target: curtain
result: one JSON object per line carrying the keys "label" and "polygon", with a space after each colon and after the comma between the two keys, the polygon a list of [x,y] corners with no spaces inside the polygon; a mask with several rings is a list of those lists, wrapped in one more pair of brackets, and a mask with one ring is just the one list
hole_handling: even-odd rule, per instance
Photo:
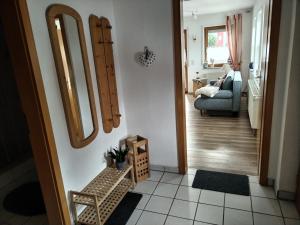
{"label": "curtain", "polygon": [[237,14],[232,16],[227,16],[226,23],[226,28],[228,39],[228,44],[230,56],[231,65],[234,70],[240,70],[241,59],[242,49],[242,16],[241,14]]}

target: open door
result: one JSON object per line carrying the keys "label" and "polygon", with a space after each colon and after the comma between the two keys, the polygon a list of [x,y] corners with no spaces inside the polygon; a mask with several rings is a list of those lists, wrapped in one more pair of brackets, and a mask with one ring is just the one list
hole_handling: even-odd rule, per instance
{"label": "open door", "polygon": [[47,103],[35,46],[26,0],[3,0],[0,4],[0,17],[7,46],[10,57],[18,92],[19,92],[21,105],[27,121],[34,160],[41,187],[50,225],[70,225],[71,221],[64,189],[60,167],[52,127]]}
{"label": "open door", "polygon": [[187,29],[184,29],[184,72],[185,88],[185,93],[188,93],[188,38]]}
{"label": "open door", "polygon": [[299,213],[300,213],[300,169],[298,172],[297,180],[297,184],[296,197],[296,206]]}

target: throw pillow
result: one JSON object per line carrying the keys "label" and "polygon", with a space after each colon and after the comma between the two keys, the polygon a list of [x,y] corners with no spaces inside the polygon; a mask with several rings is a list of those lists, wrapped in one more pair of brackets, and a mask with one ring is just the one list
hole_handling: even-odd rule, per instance
{"label": "throw pillow", "polygon": [[196,96],[200,95],[204,95],[210,97],[214,97],[219,91],[219,87],[213,86],[206,86],[201,88],[197,90],[196,90],[195,94]]}
{"label": "throw pillow", "polygon": [[222,88],[224,90],[232,90],[233,86],[233,78],[231,76],[227,76],[223,83]]}
{"label": "throw pillow", "polygon": [[214,84],[213,86],[219,87],[221,90],[222,86],[224,79],[220,79],[220,77]]}

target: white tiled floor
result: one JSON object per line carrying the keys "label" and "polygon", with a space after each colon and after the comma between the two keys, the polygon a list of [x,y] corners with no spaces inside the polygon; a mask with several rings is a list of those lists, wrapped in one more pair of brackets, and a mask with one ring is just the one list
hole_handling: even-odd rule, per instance
{"label": "white tiled floor", "polygon": [[211,224],[230,225],[300,225],[300,218],[293,202],[277,200],[273,189],[269,187],[263,187],[259,185],[257,177],[253,176],[249,176],[251,196],[244,196],[191,188],[195,173],[195,170],[189,170],[188,175],[183,176],[173,173],[165,173],[157,171],[152,171],[152,176],[146,181],[139,183],[134,191],[143,194],[143,197],[126,225],[207,225]]}

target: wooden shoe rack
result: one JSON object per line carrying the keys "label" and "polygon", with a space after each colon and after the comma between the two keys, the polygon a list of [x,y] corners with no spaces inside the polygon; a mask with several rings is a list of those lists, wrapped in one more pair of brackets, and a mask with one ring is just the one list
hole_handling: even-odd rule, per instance
{"label": "wooden shoe rack", "polygon": [[[111,168],[109,167],[105,169],[90,182],[82,191],[78,192],[74,191],[70,191],[72,209],[75,222],[76,225],[82,225],[80,224],[91,225],[103,225],[110,216],[114,210],[118,205],[128,191],[130,187],[134,188],[135,185],[132,165],[128,165],[124,170],[118,170],[115,168]],[[85,206],[85,208],[82,212],[78,214],[77,209],[78,206]],[[129,173],[132,179],[126,178]]]}

